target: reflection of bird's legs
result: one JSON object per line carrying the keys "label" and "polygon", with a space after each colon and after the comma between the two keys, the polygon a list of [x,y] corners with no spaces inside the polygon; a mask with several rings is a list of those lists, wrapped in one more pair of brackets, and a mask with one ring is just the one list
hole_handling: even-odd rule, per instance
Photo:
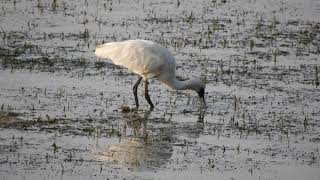
{"label": "reflection of bird's legs", "polygon": [[204,123],[204,120],[203,122],[206,113],[206,109],[201,107],[200,106],[199,112],[198,121],[196,122],[200,122]]}
{"label": "reflection of bird's legs", "polygon": [[139,104],[137,94],[137,90],[138,86],[140,83],[142,79],[142,77],[139,77],[138,81],[136,83],[133,87],[133,91],[136,105],[136,108],[140,107],[139,106]]}
{"label": "reflection of bird's legs", "polygon": [[143,122],[142,121],[143,125],[142,123],[143,127],[143,135],[145,142],[146,143],[147,143],[148,137],[147,127],[147,123],[149,118],[149,116],[152,110],[147,110],[146,112],[145,110],[144,116],[142,120]]}
{"label": "reflection of bird's legs", "polygon": [[154,107],[153,103],[151,101],[150,97],[148,93],[148,84],[149,84],[147,80],[145,80],[145,97],[148,102],[149,103],[151,107],[150,108],[151,111]]}

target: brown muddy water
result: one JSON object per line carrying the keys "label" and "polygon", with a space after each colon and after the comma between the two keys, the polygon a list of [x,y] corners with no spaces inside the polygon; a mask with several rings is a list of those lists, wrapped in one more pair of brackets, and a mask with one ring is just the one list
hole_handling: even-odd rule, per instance
{"label": "brown muddy water", "polygon": [[[199,1],[185,0],[28,0],[0,0],[0,172],[0,180],[67,179],[248,179],[283,180],[320,179],[320,86],[320,17],[320,0],[203,0]],[[156,106],[153,111],[149,111],[140,86],[138,93],[141,107],[138,111],[122,112],[125,106],[134,107],[132,86],[138,78],[132,73],[95,57],[94,52],[95,46],[104,42],[119,41],[128,39],[147,39],[155,41],[170,49],[176,58],[178,75],[185,78],[200,76],[207,82],[206,97],[207,109],[202,109],[196,94],[190,91],[177,92],[168,90],[156,80],[150,80],[150,95]]]}

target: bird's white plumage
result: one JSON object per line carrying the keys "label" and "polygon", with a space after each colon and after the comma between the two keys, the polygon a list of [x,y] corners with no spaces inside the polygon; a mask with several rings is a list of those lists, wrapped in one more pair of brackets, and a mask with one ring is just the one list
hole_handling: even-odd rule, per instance
{"label": "bird's white plumage", "polygon": [[168,50],[157,43],[145,40],[129,40],[122,42],[113,42],[104,44],[97,47],[95,52],[98,57],[111,59],[114,64],[124,67],[131,70],[135,73],[140,75],[145,79],[156,77],[160,79],[166,79],[166,76],[175,76],[175,61],[172,55]]}
{"label": "bird's white plumage", "polygon": [[111,59],[113,63],[117,65],[122,66],[130,70],[144,78],[146,80],[150,78],[156,78],[165,84],[170,88],[175,89],[189,89],[193,90],[198,91],[205,88],[205,84],[199,79],[195,79],[184,81],[180,81],[176,79],[175,69],[176,67],[174,58],[167,48],[165,48],[159,44],[151,41],[143,40],[127,40],[129,41],[117,42],[112,42],[97,46],[95,53],[98,57]]}

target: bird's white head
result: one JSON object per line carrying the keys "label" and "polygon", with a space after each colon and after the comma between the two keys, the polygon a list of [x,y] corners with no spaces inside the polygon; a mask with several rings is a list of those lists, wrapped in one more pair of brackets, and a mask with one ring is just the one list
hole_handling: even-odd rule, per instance
{"label": "bird's white head", "polygon": [[188,83],[189,85],[188,89],[189,89],[193,90],[197,92],[200,98],[200,100],[201,98],[205,106],[205,100],[204,96],[205,90],[205,83],[201,80],[198,78],[196,78],[188,81],[190,82]]}

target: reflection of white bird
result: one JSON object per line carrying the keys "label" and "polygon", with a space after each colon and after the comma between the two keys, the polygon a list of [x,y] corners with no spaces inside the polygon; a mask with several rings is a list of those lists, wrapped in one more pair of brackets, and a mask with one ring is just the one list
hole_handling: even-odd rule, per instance
{"label": "reflection of white bird", "polygon": [[145,81],[145,97],[152,109],[155,108],[153,104],[148,93],[148,79],[152,78],[156,78],[158,79],[169,87],[173,89],[182,90],[188,89],[196,91],[204,103],[204,92],[205,86],[204,82],[199,79],[195,79],[183,81],[176,80],[175,66],[175,62],[174,58],[170,52],[164,47],[157,43],[145,40],[127,40],[129,41],[117,42],[112,42],[97,46],[95,53],[98,57],[111,59],[113,63],[117,65],[122,66],[132,71],[140,76],[133,88],[136,106],[138,108],[139,104],[137,96],[137,88],[143,77]]}

